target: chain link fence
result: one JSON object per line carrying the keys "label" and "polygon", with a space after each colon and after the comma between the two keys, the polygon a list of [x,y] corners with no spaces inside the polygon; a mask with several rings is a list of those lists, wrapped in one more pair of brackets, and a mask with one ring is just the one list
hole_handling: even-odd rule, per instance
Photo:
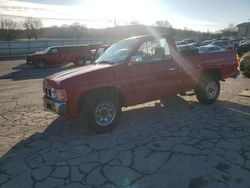
{"label": "chain link fence", "polygon": [[112,43],[110,40],[92,39],[91,40],[87,39],[88,40],[85,39],[81,40],[41,40],[31,41],[33,40],[27,41],[8,41],[0,42],[0,57],[20,56],[36,52],[37,51],[39,51],[48,47],[55,46],[73,45],[88,44],[92,44],[99,43],[110,44]]}

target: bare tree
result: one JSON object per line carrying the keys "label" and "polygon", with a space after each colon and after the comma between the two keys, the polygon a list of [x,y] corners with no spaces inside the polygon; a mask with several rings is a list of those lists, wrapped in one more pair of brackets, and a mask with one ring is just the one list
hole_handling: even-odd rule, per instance
{"label": "bare tree", "polygon": [[10,19],[4,19],[0,21],[0,39],[3,40],[13,40],[17,38],[19,34],[19,26],[18,22],[14,21]]}
{"label": "bare tree", "polygon": [[69,27],[72,39],[73,38],[80,39],[86,32],[87,30],[85,26],[80,24],[81,23],[74,22],[76,23],[74,23],[71,25]]}
{"label": "bare tree", "polygon": [[29,40],[32,38],[34,38],[36,41],[37,39],[40,35],[41,34],[43,25],[41,20],[40,19],[32,18],[28,18],[24,21],[23,26],[25,29],[26,35]]}
{"label": "bare tree", "polygon": [[237,32],[237,27],[232,23],[231,22],[228,26],[228,30],[235,32]]}
{"label": "bare tree", "polygon": [[220,31],[220,35],[222,35],[219,37],[236,37],[237,35],[237,27],[232,23],[231,23],[228,25],[229,26]]}
{"label": "bare tree", "polygon": [[130,24],[131,25],[140,25],[140,23],[138,21],[134,20],[135,21],[131,21]]}
{"label": "bare tree", "polygon": [[159,27],[172,27],[172,26],[169,22],[168,20],[159,20],[155,22],[155,25]]}

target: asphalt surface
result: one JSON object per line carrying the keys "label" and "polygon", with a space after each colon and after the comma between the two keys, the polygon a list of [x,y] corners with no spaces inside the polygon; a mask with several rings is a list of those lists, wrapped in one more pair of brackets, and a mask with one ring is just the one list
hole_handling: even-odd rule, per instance
{"label": "asphalt surface", "polygon": [[96,135],[88,131],[85,125],[79,125],[76,120],[70,120],[64,119],[52,113],[44,111],[42,105],[42,78],[60,70],[72,68],[72,64],[62,68],[51,68],[47,70],[36,70],[25,65],[23,61],[1,61],[0,66],[0,174],[0,187],[26,187],[106,187],[110,188],[115,187],[143,188],[147,187],[192,188],[210,188],[239,187],[246,188],[250,186],[250,79],[244,76],[221,83],[221,93],[219,99],[215,104],[207,106],[199,104],[192,92],[183,97],[178,96],[170,98],[164,106],[156,101],[123,109],[121,122],[115,130],[109,133]]}

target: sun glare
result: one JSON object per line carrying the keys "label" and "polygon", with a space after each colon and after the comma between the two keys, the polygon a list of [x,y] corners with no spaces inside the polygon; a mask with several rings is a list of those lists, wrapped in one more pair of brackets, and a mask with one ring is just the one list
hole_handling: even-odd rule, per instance
{"label": "sun glare", "polygon": [[[150,25],[155,22],[156,17],[162,18],[162,13],[159,2],[157,1],[149,0],[139,1],[131,0],[121,1],[117,0],[95,1],[87,0],[82,3],[81,7],[85,10],[92,10],[92,12],[89,12],[89,15],[95,15],[95,17],[101,20],[111,20],[116,19],[118,23],[119,24],[123,25],[128,23],[132,21],[136,21],[143,24],[147,24]],[[85,13],[84,16],[86,15]]]}

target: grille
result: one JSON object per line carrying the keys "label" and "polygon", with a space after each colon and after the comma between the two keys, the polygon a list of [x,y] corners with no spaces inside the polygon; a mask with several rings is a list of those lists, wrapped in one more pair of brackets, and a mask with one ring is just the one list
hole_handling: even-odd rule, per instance
{"label": "grille", "polygon": [[46,88],[44,86],[43,90],[44,88],[44,93],[47,97],[52,98],[52,89]]}

